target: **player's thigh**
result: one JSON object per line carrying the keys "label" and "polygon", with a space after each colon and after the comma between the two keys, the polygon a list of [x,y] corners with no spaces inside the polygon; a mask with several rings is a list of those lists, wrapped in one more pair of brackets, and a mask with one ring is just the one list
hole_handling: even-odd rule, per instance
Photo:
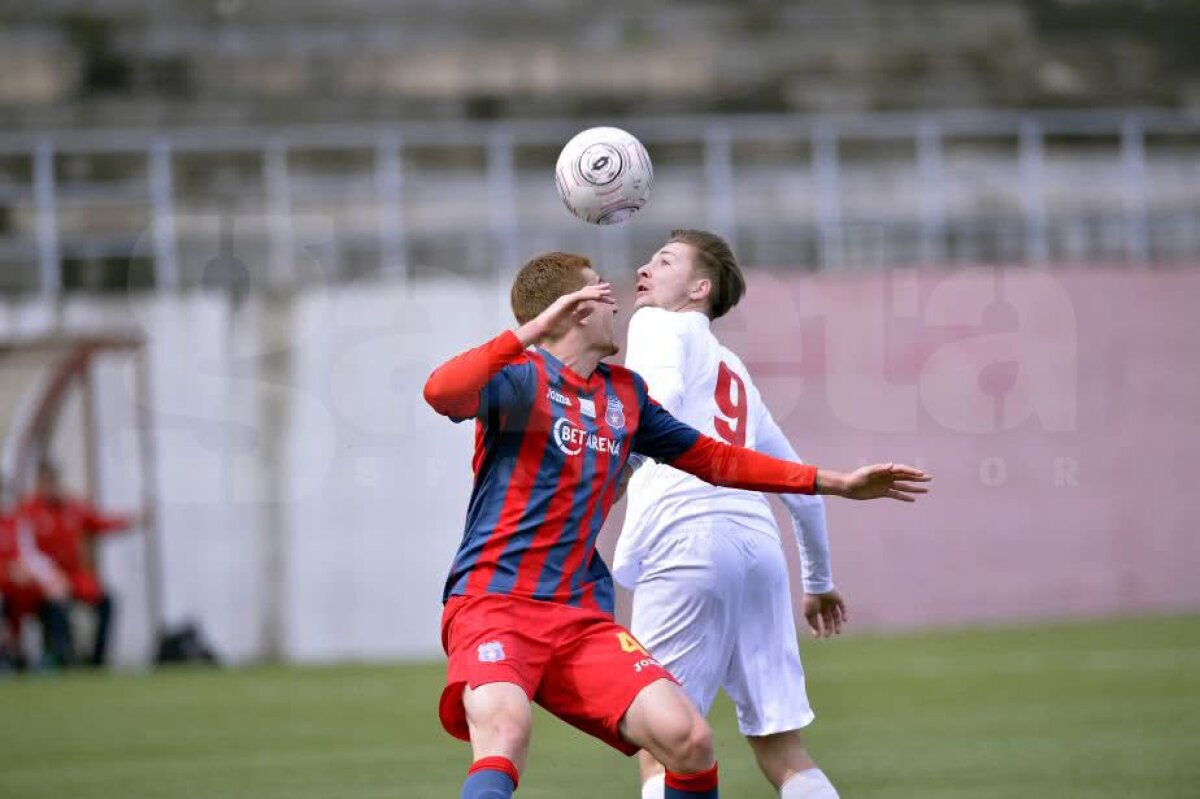
{"label": "player's thigh", "polygon": [[462,740],[471,740],[474,733],[466,706],[467,689],[475,690],[493,683],[520,686],[526,710],[541,681],[552,652],[545,640],[552,635],[556,623],[552,617],[555,607],[548,608],[504,596],[485,595],[479,597],[455,598],[447,606],[443,621],[443,638],[448,658],[446,682],[439,705],[439,714],[445,731]]}
{"label": "player's thigh", "polygon": [[738,613],[740,622],[735,631],[731,661],[724,687],[735,704],[741,730],[745,735],[760,736],[800,729],[811,722],[813,715],[807,699],[804,671],[801,663],[785,559],[779,542],[765,536],[747,537],[745,544],[750,566]]}
{"label": "player's thigh", "polygon": [[620,732],[621,719],[643,689],[657,681],[667,681],[674,687],[674,680],[669,673],[629,631],[597,613],[591,620],[577,625],[561,640],[547,669],[535,700],[555,716],[626,754],[633,754],[639,748],[624,740]]}
{"label": "player's thigh", "polygon": [[519,771],[523,769],[532,727],[531,703],[523,687],[514,683],[492,682],[473,688],[464,686],[462,700],[470,735],[474,759],[492,756],[504,757],[512,761]]}
{"label": "player's thigh", "polygon": [[[639,693],[621,720],[620,731],[624,740],[648,753],[668,770],[686,773],[700,771],[711,767],[714,756],[711,731],[706,721],[679,686],[667,680],[661,680],[647,686]],[[651,770],[648,763],[643,761],[644,773]]]}
{"label": "player's thigh", "polygon": [[630,630],[680,682],[694,704],[706,715],[728,670],[739,619],[737,615],[745,577],[746,564],[735,540],[722,532],[707,530],[680,536],[648,563],[634,591]]}

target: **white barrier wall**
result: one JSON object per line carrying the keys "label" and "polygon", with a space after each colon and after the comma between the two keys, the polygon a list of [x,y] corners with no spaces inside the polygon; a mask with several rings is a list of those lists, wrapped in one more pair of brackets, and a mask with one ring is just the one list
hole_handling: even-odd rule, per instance
{"label": "white barrier wall", "polygon": [[[471,425],[453,425],[429,411],[420,394],[426,375],[436,363],[467,342],[488,337],[508,322],[505,286],[451,281],[412,289],[367,285],[312,292],[290,300],[253,299],[235,311],[222,295],[72,300],[60,309],[34,302],[7,306],[0,313],[0,337],[17,338],[55,330],[82,331],[138,327],[149,341],[167,622],[198,621],[223,657],[235,663],[275,654],[297,660],[431,656],[439,652],[438,627],[442,581],[460,533],[470,486]],[[116,357],[99,367],[100,505],[117,512],[137,507],[139,490],[133,371]],[[109,538],[101,547],[103,573],[117,591],[120,605],[114,644],[116,661],[131,665],[145,661],[152,645],[145,598],[143,539],[134,535]],[[81,486],[83,470],[81,442],[65,428],[52,447],[70,485]]]}
{"label": "white barrier wall", "polygon": [[[801,454],[839,466],[879,457],[914,458],[938,475],[938,494],[914,507],[838,503],[831,510],[835,577],[851,599],[858,626],[915,625],[1054,615],[1143,612],[1200,606],[1200,548],[1190,524],[1200,510],[1183,459],[1199,445],[1196,337],[1184,336],[1200,295],[1200,274],[981,272],[917,273],[810,280],[756,276],[749,299],[717,329],[741,353]],[[255,298],[235,311],[222,295],[73,300],[58,313],[34,303],[0,308],[0,335],[137,325],[150,343],[168,622],[198,619],[222,656],[233,663],[274,656],[300,661],[438,656],[441,584],[460,534],[470,487],[471,424],[453,425],[427,408],[420,391],[432,366],[510,324],[506,282],[448,281],[412,287],[366,284],[311,291],[289,300]],[[138,492],[131,369],[115,361],[100,369],[101,504],[116,511],[135,506]],[[121,663],[145,663],[151,644],[144,603],[142,542],[129,535],[105,543],[102,569],[122,601],[115,645]],[[69,439],[54,445],[78,485]],[[615,523],[602,535],[602,550],[611,551]]]}
{"label": "white barrier wall", "polygon": [[431,369],[454,352],[492,336],[509,323],[505,286],[464,282],[422,286],[412,292],[360,286],[306,297],[295,308],[294,386],[283,465],[286,476],[286,622],[288,655],[303,660],[428,655],[440,652],[438,633],[443,580],[461,533],[470,487],[471,424],[454,425],[433,413],[422,399],[422,387]]}

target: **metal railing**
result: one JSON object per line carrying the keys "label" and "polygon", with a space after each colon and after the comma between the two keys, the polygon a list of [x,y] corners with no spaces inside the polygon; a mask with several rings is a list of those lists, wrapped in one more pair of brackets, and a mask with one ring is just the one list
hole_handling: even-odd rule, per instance
{"label": "metal railing", "polygon": [[[705,226],[728,235],[750,264],[827,270],[927,263],[1053,263],[1109,261],[1136,264],[1200,261],[1200,116],[1134,109],[1106,111],[895,113],[842,117],[756,115],[627,119],[618,123],[643,139],[656,163],[656,185],[649,206],[629,224],[607,230],[590,230],[558,208],[551,175],[557,147],[590,121],[570,120],[145,131],[78,131],[0,134],[0,257],[9,290],[38,290],[52,295],[80,283],[78,264],[116,264],[126,285],[174,291],[204,284],[204,268],[230,244],[226,222],[243,230],[226,255],[244,264],[248,285],[286,288],[312,279],[335,280],[374,272],[400,280],[443,269],[477,273],[511,269],[537,245],[602,246],[629,258],[645,253],[670,225]],[[893,183],[874,191],[871,182],[886,172]],[[315,256],[323,262],[314,270],[300,263]]]}

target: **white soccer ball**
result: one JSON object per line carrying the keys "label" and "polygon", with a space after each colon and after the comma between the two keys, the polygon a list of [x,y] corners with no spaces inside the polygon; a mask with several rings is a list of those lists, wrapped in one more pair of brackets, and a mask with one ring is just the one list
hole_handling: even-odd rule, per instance
{"label": "white soccer ball", "polygon": [[556,183],[562,202],[571,213],[585,222],[606,225],[623,222],[643,206],[648,199],[653,178],[653,168],[646,150],[637,138],[623,130],[611,127],[595,127],[579,133],[566,144],[559,156],[556,167]]}

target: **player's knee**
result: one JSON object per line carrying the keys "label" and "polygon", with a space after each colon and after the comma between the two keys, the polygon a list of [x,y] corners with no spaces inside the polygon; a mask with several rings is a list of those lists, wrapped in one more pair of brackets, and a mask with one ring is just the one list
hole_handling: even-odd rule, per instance
{"label": "player's knee", "polygon": [[475,724],[487,733],[489,737],[501,741],[512,743],[520,743],[528,740],[531,730],[531,719],[527,708],[505,707],[496,710]]}
{"label": "player's knee", "polygon": [[495,744],[509,751],[523,751],[528,745],[531,732],[531,725],[528,719],[507,716],[494,721],[491,730],[491,736]]}
{"label": "player's knee", "polygon": [[531,726],[528,720],[510,716],[494,716],[482,722],[469,725],[472,742],[486,751],[502,753],[511,758],[521,756],[526,750],[530,741]]}
{"label": "player's knee", "polygon": [[705,720],[697,715],[691,717],[667,730],[662,761],[664,766],[669,770],[680,773],[693,773],[711,768],[715,759],[711,729]]}

